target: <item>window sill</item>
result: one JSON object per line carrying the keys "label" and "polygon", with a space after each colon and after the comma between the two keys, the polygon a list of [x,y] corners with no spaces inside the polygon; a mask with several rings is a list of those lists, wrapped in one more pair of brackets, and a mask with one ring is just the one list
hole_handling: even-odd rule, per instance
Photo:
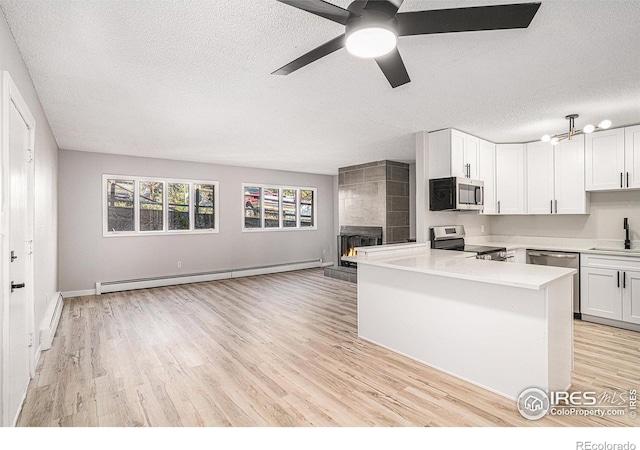
{"label": "window sill", "polygon": [[161,231],[153,232],[155,231],[145,232],[115,232],[107,233],[103,232],[103,238],[128,237],[156,236],[166,236],[189,235],[197,235],[218,234],[220,230],[194,230],[182,231],[177,230],[173,231]]}
{"label": "window sill", "polygon": [[298,231],[313,231],[317,230],[317,227],[292,227],[288,228],[242,228],[242,232],[252,233],[269,232],[275,232]]}

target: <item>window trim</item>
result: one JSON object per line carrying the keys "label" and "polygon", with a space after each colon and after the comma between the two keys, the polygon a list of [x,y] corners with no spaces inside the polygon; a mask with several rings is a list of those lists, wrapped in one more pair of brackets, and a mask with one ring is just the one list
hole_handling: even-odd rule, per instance
{"label": "window trim", "polygon": [[[317,188],[311,187],[257,183],[242,183],[241,196],[242,213],[241,216],[241,231],[249,233],[299,231],[310,231],[317,230],[317,224],[318,220],[317,211]],[[245,202],[245,189],[249,187],[260,188],[260,206],[261,216],[260,220],[261,228],[245,228],[245,212],[244,208]],[[264,225],[265,221],[264,202],[264,189],[279,189],[278,199],[279,211],[279,227],[266,228]],[[296,227],[284,227],[284,216],[282,196],[284,190],[296,190]],[[302,227],[300,214],[301,206],[301,200],[300,191],[308,190],[313,192],[313,198],[312,213],[314,220],[313,226],[307,227]]]}
{"label": "window trim", "polygon": [[[219,182],[210,180],[188,179],[111,174],[102,174],[102,237],[144,236],[160,236],[194,234],[219,234]],[[108,221],[107,182],[110,179],[134,181],[134,231],[108,231]],[[140,224],[139,209],[140,205],[139,192],[139,182],[159,182],[163,184],[163,230],[140,231]],[[189,212],[190,226],[189,230],[168,230],[168,218],[169,214],[168,205],[168,183],[189,184]],[[195,184],[206,184],[214,186],[214,229],[195,229]]]}

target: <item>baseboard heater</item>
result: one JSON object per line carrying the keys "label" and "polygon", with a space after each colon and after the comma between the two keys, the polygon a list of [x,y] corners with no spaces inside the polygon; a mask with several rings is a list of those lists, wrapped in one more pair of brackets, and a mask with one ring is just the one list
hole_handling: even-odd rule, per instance
{"label": "baseboard heater", "polygon": [[176,285],[219,280],[283,272],[322,267],[322,259],[272,265],[216,271],[200,273],[185,274],[127,280],[100,282],[96,282],[96,295],[107,293],[150,288]]}

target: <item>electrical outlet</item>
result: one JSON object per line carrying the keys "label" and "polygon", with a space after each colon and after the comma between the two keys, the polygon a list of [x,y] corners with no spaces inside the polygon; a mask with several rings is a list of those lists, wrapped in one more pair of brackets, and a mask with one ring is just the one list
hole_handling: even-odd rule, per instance
{"label": "electrical outlet", "polygon": [[323,249],[322,254],[325,255],[326,255],[326,249]]}
{"label": "electrical outlet", "polygon": [[178,268],[182,268],[182,263],[183,262],[179,261],[178,260],[177,265]]}
{"label": "electrical outlet", "polygon": [[481,232],[484,233],[485,229],[484,225],[481,225]]}

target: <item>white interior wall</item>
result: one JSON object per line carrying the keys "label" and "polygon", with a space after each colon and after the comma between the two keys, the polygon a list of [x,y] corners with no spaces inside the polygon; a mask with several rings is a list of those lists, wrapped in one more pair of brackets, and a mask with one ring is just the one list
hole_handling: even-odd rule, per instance
{"label": "white interior wall", "polygon": [[[61,150],[59,162],[59,239],[61,243],[59,254],[60,275],[59,280],[62,292],[94,289],[96,282],[114,281],[242,268],[320,259],[329,262],[334,260],[334,177],[330,176],[179,161]],[[219,234],[197,234],[102,237],[102,174],[205,180],[219,181]],[[317,188],[317,230],[302,230],[242,232],[243,202],[242,183],[285,185]],[[182,268],[177,267],[177,261],[182,261]]]}
{"label": "white interior wall", "polygon": [[[34,288],[35,302],[34,315],[37,337],[37,330],[48,307],[48,303],[58,289],[57,282],[58,274],[57,255],[57,180],[58,148],[34,86],[3,15],[0,13],[0,71],[8,71],[36,120],[35,153],[35,219],[34,236],[35,284]],[[0,329],[0,374],[3,357],[2,329]],[[0,299],[0,328],[3,322],[4,299]],[[0,409],[3,403],[0,398]],[[10,280],[2,280],[3,283]],[[0,396],[2,391],[0,384]]]}

